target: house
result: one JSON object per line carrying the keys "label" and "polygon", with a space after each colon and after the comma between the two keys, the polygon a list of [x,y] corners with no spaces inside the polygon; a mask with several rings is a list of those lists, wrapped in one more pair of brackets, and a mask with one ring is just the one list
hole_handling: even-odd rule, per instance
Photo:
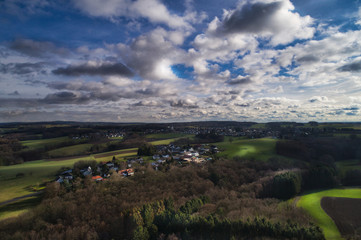
{"label": "house", "polygon": [[59,176],[56,181],[56,182],[61,183],[65,182],[64,181],[64,180],[62,176]]}
{"label": "house", "polygon": [[114,163],[110,162],[107,162],[106,164],[109,168],[110,169],[114,167]]}
{"label": "house", "polygon": [[128,176],[133,176],[134,174],[134,170],[132,169],[127,169],[127,172]]}
{"label": "house", "polygon": [[129,176],[133,176],[134,174],[134,170],[130,168],[129,169],[119,170],[121,171],[117,172],[125,177]]}
{"label": "house", "polygon": [[103,181],[103,178],[102,177],[98,175],[99,176],[94,176],[93,175],[92,180],[95,180],[97,182]]}
{"label": "house", "polygon": [[60,175],[64,175],[68,173],[72,173],[73,169],[70,169],[65,171],[61,173],[60,174]]}
{"label": "house", "polygon": [[73,175],[71,173],[67,173],[63,175],[62,175],[64,179],[71,180],[73,180]]}
{"label": "house", "polygon": [[84,177],[92,174],[92,170],[90,166],[89,167],[85,169],[81,169],[80,172],[81,173],[82,173]]}

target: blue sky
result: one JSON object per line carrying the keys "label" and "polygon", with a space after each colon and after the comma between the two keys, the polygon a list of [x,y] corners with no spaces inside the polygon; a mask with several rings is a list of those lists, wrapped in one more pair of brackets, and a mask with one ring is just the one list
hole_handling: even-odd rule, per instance
{"label": "blue sky", "polygon": [[359,0],[241,0],[237,1],[199,0],[174,1],[168,0],[34,0],[30,1],[4,0],[0,2],[0,122],[69,120],[76,121],[150,122],[196,121],[200,120],[271,121],[359,121],[361,112],[361,4]]}

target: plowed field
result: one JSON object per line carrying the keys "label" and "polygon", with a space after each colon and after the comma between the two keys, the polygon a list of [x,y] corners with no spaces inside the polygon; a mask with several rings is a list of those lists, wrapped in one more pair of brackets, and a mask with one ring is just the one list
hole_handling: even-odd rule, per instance
{"label": "plowed field", "polygon": [[326,213],[332,218],[340,232],[343,237],[348,237],[353,236],[353,239],[358,239],[361,235],[361,199],[346,198],[334,197],[323,197],[321,201],[321,206]]}

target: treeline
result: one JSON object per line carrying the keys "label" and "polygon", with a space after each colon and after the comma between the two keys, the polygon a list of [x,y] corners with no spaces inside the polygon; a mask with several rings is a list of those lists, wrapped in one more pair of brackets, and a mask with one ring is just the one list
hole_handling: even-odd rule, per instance
{"label": "treeline", "polygon": [[[126,210],[121,208],[115,216],[102,216],[102,221],[98,222],[100,218],[88,219],[89,222],[81,225],[77,223],[64,229],[62,225],[71,220],[67,218],[57,218],[61,211],[66,209],[55,208],[48,202],[45,203],[42,210],[37,209],[38,218],[41,215],[44,226],[40,227],[40,221],[30,223],[30,226],[25,226],[26,222],[21,222],[16,233],[10,232],[15,229],[14,222],[7,223],[8,230],[0,232],[1,239],[65,239],[131,239],[135,240],[160,239],[244,239],[266,237],[270,239],[304,239],[313,240],[324,239],[321,229],[313,225],[305,227],[295,223],[283,223],[270,221],[265,218],[254,217],[253,219],[237,220],[223,219],[213,214],[203,217],[196,214],[200,207],[204,206],[209,200],[205,195],[199,198],[195,198],[188,201],[178,209],[175,207],[173,198],[169,198]],[[34,226],[36,230],[24,232],[18,231],[24,228],[32,229]],[[71,207],[67,212],[73,210],[75,206],[67,203],[67,207]]]}
{"label": "treeline", "polygon": [[328,162],[333,161],[340,161],[352,159],[361,159],[361,138],[356,135],[351,135],[348,137],[318,137],[300,138],[292,140],[282,140],[277,142],[276,146],[276,150],[277,154],[309,162],[324,162],[326,157]]}
{"label": "treeline", "polygon": [[219,135],[214,132],[216,131],[212,131],[209,133],[201,133],[196,135],[195,138],[194,143],[207,143],[222,142],[224,140],[224,136],[223,135]]}
{"label": "treeline", "polygon": [[0,166],[5,165],[9,165],[21,163],[23,162],[23,160],[20,155],[19,157],[19,152],[21,151],[22,147],[21,143],[16,139],[12,138],[0,138]]}

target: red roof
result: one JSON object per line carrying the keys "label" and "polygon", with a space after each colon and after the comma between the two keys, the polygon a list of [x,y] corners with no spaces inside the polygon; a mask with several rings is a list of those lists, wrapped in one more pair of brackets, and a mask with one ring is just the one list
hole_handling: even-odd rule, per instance
{"label": "red roof", "polygon": [[102,179],[102,177],[98,175],[99,176],[93,176],[92,179],[95,180]]}

